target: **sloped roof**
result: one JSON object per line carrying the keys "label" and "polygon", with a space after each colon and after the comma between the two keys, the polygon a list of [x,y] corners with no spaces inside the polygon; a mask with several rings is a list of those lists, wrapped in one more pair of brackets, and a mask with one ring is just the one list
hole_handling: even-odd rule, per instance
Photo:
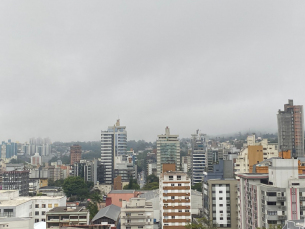
{"label": "sloped roof", "polygon": [[118,218],[120,214],[121,210],[121,208],[113,204],[101,209],[100,210],[97,214],[96,214],[92,220],[93,221],[94,221],[100,218],[105,217],[109,218],[115,221],[117,221]]}

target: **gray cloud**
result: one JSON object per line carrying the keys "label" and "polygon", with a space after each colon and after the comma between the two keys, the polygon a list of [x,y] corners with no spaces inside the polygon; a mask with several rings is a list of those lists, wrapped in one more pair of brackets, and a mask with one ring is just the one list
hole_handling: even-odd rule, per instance
{"label": "gray cloud", "polygon": [[24,141],[33,136],[48,136],[53,140],[99,140],[100,130],[112,125],[119,116],[122,124],[127,126],[129,139],[155,140],[157,135],[163,133],[165,126],[169,126],[172,133],[178,134],[182,137],[188,137],[198,128],[209,134],[229,133],[248,130],[276,131],[276,113],[290,97],[298,104],[304,104],[305,98],[303,91],[305,66],[304,24],[305,18],[303,1],[170,1],[80,1],[2,1],[0,9],[0,100],[1,104],[0,117],[0,140],[10,139]]}

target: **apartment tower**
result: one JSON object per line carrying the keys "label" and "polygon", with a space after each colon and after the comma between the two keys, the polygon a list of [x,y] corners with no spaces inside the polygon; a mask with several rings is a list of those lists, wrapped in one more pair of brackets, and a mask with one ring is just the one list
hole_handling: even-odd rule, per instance
{"label": "apartment tower", "polygon": [[120,121],[119,118],[114,126],[109,126],[107,130],[108,131],[101,131],[101,163],[104,164],[105,173],[104,180],[105,178],[105,183],[109,184],[113,184],[114,175],[115,163],[115,159],[117,156],[121,156],[126,155],[127,149],[127,135],[126,126],[120,126]]}
{"label": "apartment tower", "polygon": [[292,154],[292,157],[296,158],[304,156],[304,135],[303,112],[303,105],[293,105],[293,100],[288,100],[288,104],[284,104],[284,111],[279,110],[277,115],[278,125],[278,138],[279,152],[291,150]]}
{"label": "apartment tower", "polygon": [[73,163],[80,162],[81,158],[81,146],[79,145],[74,144],[73,146],[70,146],[70,164],[73,165],[75,164]]}
{"label": "apartment tower", "polygon": [[203,175],[204,169],[205,171],[206,151],[206,139],[205,134],[198,133],[200,132],[197,129],[196,134],[192,134],[192,142],[191,161],[192,181],[192,185],[203,182],[202,181]]}
{"label": "apartment tower", "polygon": [[172,169],[176,165],[172,164],[166,165],[166,163],[163,167],[163,172],[160,176],[159,188],[160,206],[161,229],[184,229],[187,224],[191,223],[191,180],[187,176],[187,174],[182,172],[172,171]]}
{"label": "apartment tower", "polygon": [[176,168],[175,170],[179,170],[180,168],[180,143],[178,139],[179,135],[170,135],[170,130],[167,126],[165,129],[165,134],[163,135],[158,135],[157,146],[157,175],[159,176],[162,172],[162,165],[165,164],[175,164]]}

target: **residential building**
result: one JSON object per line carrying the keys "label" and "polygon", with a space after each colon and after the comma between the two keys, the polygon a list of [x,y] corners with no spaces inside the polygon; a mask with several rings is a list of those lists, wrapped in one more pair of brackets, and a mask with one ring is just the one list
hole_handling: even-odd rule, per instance
{"label": "residential building", "polygon": [[37,153],[34,154],[36,155],[31,156],[31,164],[36,166],[41,165],[42,165],[42,161],[41,156]]}
{"label": "residential building", "polygon": [[70,164],[73,165],[75,164],[73,163],[79,162],[81,159],[81,152],[82,154],[81,146],[79,145],[74,144],[74,145],[70,147]]}
{"label": "residential building", "polygon": [[[207,146],[206,143],[206,135],[200,133],[197,129],[196,134],[192,134],[192,143],[191,160],[191,164],[192,184],[193,185],[197,183],[201,183],[202,181],[203,175],[204,169],[205,171],[206,155]],[[189,170],[185,171],[183,172],[189,172],[187,171]]]}
{"label": "residential building", "polygon": [[101,224],[104,226],[105,226],[110,229],[114,227],[117,227],[120,217],[121,212],[121,208],[115,205],[109,205],[99,210],[99,212],[93,217],[92,222],[94,225]]}
{"label": "residential building", "polygon": [[152,174],[157,175],[157,163],[151,162],[149,163],[147,163],[147,176],[152,175]]}
{"label": "residential building", "polygon": [[122,156],[116,156],[115,159],[116,162],[114,168],[114,177],[121,176],[122,182],[129,182],[131,178],[133,179],[137,179],[137,165],[134,164],[131,156],[127,157],[127,161],[123,161],[122,158]]}
{"label": "residential building", "polygon": [[185,229],[185,226],[189,223],[191,223],[191,180],[188,178],[186,173],[174,171],[170,171],[165,164],[163,167],[163,172],[160,176],[159,188],[161,224],[161,229]]}
{"label": "residential building", "polygon": [[303,219],[301,220],[287,220],[285,224],[282,229],[304,229],[305,227],[305,223]]}
{"label": "residential building", "polygon": [[132,198],[136,197],[137,194],[136,194],[135,190],[111,190],[107,195],[107,199],[106,204],[107,206],[113,204],[121,208],[122,206],[122,201],[127,200],[125,201],[129,201]]}
{"label": "residential building", "polygon": [[104,166],[104,182],[107,184],[112,184],[115,176],[114,174],[115,164],[116,164],[115,157],[120,156],[126,155],[127,149],[127,134],[126,127],[120,125],[120,120],[117,120],[116,125],[108,127],[107,131],[101,131],[101,162]]}
{"label": "residential building", "polygon": [[159,176],[162,172],[162,165],[165,164],[175,164],[176,168],[175,171],[180,170],[180,143],[178,139],[179,135],[171,135],[170,132],[170,128],[166,127],[165,130],[165,134],[163,135],[158,135],[157,146],[157,175]]}
{"label": "residential building", "polygon": [[181,159],[181,168],[182,168],[181,170],[186,173],[190,171],[191,171],[192,166],[191,168],[192,163],[191,160],[191,156],[182,156]]}
{"label": "residential building", "polygon": [[0,228],[19,229],[33,229],[34,227],[34,218],[28,217],[19,217],[21,218],[13,217],[9,217],[11,218],[6,217],[4,218],[0,218]]}
{"label": "residential building", "polygon": [[253,171],[253,167],[254,165],[259,163],[270,158],[277,157],[279,156],[277,144],[270,143],[269,144],[267,139],[264,139],[258,142],[256,142],[255,135],[252,135],[247,137],[247,144],[245,144],[241,151],[236,159],[235,168],[235,174],[246,173],[252,173]]}
{"label": "residential building", "polygon": [[303,109],[303,105],[294,105],[292,100],[288,100],[288,104],[284,105],[284,111],[279,110],[277,115],[278,127],[278,142],[279,152],[284,151],[291,150],[293,158],[304,157],[304,132]]}
{"label": "residential building", "polygon": [[237,220],[237,188],[239,184],[239,181],[234,179],[233,166],[233,162],[225,160],[226,161],[220,160],[218,164],[214,164],[213,172],[204,172],[203,189],[203,216],[213,222],[213,224],[217,226],[217,228],[230,228],[234,229],[238,227]]}
{"label": "residential building", "polygon": [[28,196],[29,194],[29,171],[27,170],[19,171],[16,170],[12,171],[4,171],[2,177],[3,175],[2,188],[4,190],[19,190],[19,194],[22,196]]}
{"label": "residential building", "polygon": [[46,213],[53,208],[59,206],[66,206],[66,196],[45,196],[23,197],[19,196],[19,190],[8,190],[10,191],[0,190],[0,216],[11,218],[12,217],[33,217],[35,222],[44,222],[46,219]]}
{"label": "residential building", "polygon": [[17,155],[17,143],[12,142],[10,138],[8,141],[9,142],[2,141],[2,143],[0,147],[0,154],[2,159],[11,158],[16,155]]}
{"label": "residential building", "polygon": [[47,212],[46,215],[46,228],[60,228],[64,226],[88,225],[89,223],[89,210],[88,210],[84,207],[76,207],[72,208],[62,207],[56,207]]}
{"label": "residential building", "polygon": [[153,219],[154,219],[152,202],[148,201],[147,202],[145,198],[132,198],[128,201],[124,200],[123,202],[122,200],[121,217],[121,229],[138,229],[139,227],[145,229],[153,229]]}
{"label": "residential building", "polygon": [[284,225],[286,220],[297,220],[304,219],[305,211],[305,175],[299,173],[299,164],[297,159],[271,159],[271,164],[268,170],[268,173],[239,174],[240,182],[239,186],[238,199],[239,203],[238,208],[239,220],[239,228],[244,229],[262,227],[268,228],[272,224]]}
{"label": "residential building", "polygon": [[223,151],[222,147],[221,147],[217,145],[217,147],[213,147],[215,146],[214,142],[212,145],[214,145],[214,146],[208,146],[206,151],[205,162],[205,167],[204,171],[208,172],[212,172],[214,164],[218,164],[220,160],[223,160]]}
{"label": "residential building", "polygon": [[46,186],[39,188],[39,193],[43,195],[50,196],[61,196],[65,195],[62,189],[62,187],[49,186]]}

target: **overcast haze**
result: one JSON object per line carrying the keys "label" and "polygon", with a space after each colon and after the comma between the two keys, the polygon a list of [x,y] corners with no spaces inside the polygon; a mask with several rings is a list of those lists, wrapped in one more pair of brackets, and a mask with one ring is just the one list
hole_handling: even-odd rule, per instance
{"label": "overcast haze", "polygon": [[166,126],[170,126],[172,134],[178,134],[182,137],[188,137],[198,129],[207,134],[223,134],[251,130],[277,132],[276,113],[290,99],[294,99],[294,103],[303,105],[305,101],[304,87],[305,83],[305,1],[299,1],[142,1],[7,1],[1,0],[0,5],[0,105],[0,140],[26,141],[31,137],[49,137],[54,141],[91,141],[100,139],[100,131],[115,123],[119,116],[123,125],[127,126],[128,139],[155,141],[157,134],[163,134]]}

